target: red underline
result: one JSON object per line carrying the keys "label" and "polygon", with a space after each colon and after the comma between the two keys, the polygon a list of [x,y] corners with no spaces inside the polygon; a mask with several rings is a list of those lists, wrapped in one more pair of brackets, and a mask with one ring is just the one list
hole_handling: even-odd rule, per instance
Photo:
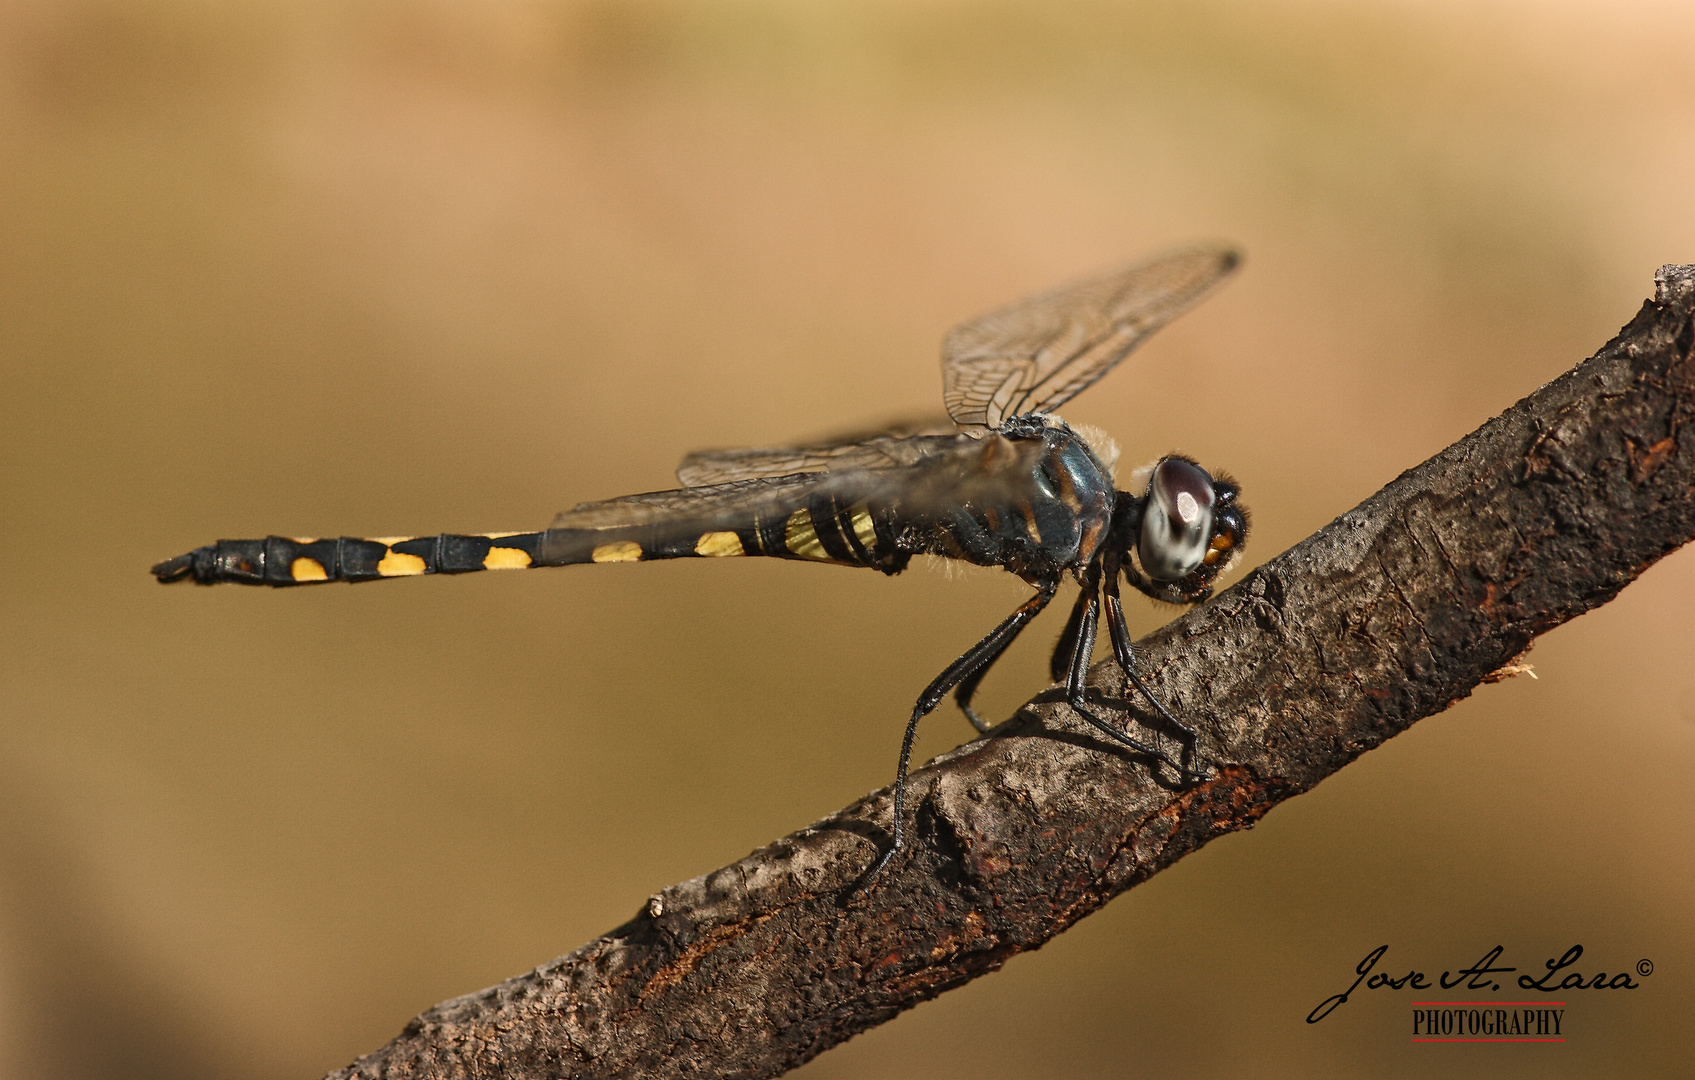
{"label": "red underline", "polygon": [[1565,1038],[1477,1038],[1473,1039],[1459,1038],[1413,1038],[1412,1042],[1565,1042]]}
{"label": "red underline", "polygon": [[1473,1002],[1414,1002],[1410,1004],[1417,1005],[1565,1005],[1565,1002],[1509,1002],[1475,1001]]}

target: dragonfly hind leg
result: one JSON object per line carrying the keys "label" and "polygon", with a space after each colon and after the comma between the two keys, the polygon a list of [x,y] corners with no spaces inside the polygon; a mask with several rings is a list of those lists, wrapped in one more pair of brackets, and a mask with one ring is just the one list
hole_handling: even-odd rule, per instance
{"label": "dragonfly hind leg", "polygon": [[950,691],[969,682],[973,690],[983,671],[1002,654],[1011,642],[1051,601],[1058,587],[1059,578],[1038,584],[1038,592],[1018,608],[985,637],[937,676],[918,699],[903,736],[895,785],[891,843],[853,887],[850,894],[863,891],[871,885],[890,861],[905,845],[905,810],[908,769],[918,722],[944,699]]}
{"label": "dragonfly hind leg", "polygon": [[1000,639],[998,646],[981,661],[980,665],[960,682],[954,691],[955,702],[978,733],[987,734],[993,725],[981,717],[971,706],[971,702],[982,680],[1016,637],[1022,625]]}
{"label": "dragonfly hind leg", "polygon": [[981,734],[987,734],[993,727],[992,723],[982,718],[972,707],[970,703],[983,676],[999,657],[998,654],[984,663],[983,667],[965,682],[961,683],[955,692],[955,702],[975,730]]}

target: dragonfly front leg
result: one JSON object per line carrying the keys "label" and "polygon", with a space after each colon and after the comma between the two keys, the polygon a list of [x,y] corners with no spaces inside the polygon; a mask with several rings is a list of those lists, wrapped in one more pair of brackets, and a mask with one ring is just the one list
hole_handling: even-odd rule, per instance
{"label": "dragonfly front leg", "polygon": [[[1141,680],[1136,670],[1132,640],[1123,614],[1118,586],[1117,567],[1108,565],[1104,590],[1108,627],[1116,661],[1130,682],[1154,708],[1161,718],[1177,732],[1184,745],[1181,765],[1175,766],[1184,778],[1204,778],[1192,769],[1198,742],[1198,735],[1192,728],[1178,720]],[[1171,764],[1162,752],[1159,757]]]}
{"label": "dragonfly front leg", "polygon": [[1044,609],[1057,591],[1059,580],[1057,574],[1053,580],[1039,583],[1037,593],[1018,608],[977,644],[956,660],[929,685],[918,700],[906,728],[900,753],[894,793],[894,811],[891,844],[851,890],[856,893],[868,888],[905,843],[905,810],[907,779],[911,753],[919,720],[933,709],[952,690],[977,676],[1001,654],[1022,629]]}
{"label": "dragonfly front leg", "polygon": [[[1154,758],[1187,775],[1186,770],[1157,749],[1131,737],[1095,715],[1088,707],[1086,677],[1098,631],[1102,569],[1101,562],[1091,562],[1081,577],[1082,593],[1073,612],[1072,621],[1060,643],[1062,649],[1070,642],[1071,651],[1067,666],[1067,700],[1072,709],[1109,738],[1137,752]],[[1057,651],[1052,665],[1057,669],[1062,661]],[[1114,626],[1111,613],[1113,608],[1109,606],[1109,629]],[[1109,595],[1113,587],[1108,584]]]}

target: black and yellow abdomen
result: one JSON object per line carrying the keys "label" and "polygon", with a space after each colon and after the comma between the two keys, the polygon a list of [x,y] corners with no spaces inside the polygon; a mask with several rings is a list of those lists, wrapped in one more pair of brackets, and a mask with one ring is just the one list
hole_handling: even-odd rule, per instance
{"label": "black and yellow abdomen", "polygon": [[[869,567],[893,574],[904,568],[912,553],[901,549],[887,507],[875,512],[869,501],[848,499],[841,483],[822,482],[779,493],[733,513],[656,515],[652,520],[601,528],[558,527],[530,532],[378,538],[293,538],[273,536],[262,539],[222,540],[153,566],[152,571],[161,582],[233,583],[279,587],[336,581],[357,582],[436,574],[456,574],[487,570],[700,557],[766,556]],[[685,504],[703,489],[635,497],[625,511],[672,494]]]}

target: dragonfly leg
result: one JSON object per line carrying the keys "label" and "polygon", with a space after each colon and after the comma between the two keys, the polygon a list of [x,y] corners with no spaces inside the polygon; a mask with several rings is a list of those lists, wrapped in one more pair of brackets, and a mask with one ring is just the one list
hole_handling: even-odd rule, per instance
{"label": "dragonfly leg", "polygon": [[[1123,613],[1118,588],[1117,573],[1107,575],[1104,591],[1107,621],[1115,658],[1131,683],[1153,707],[1158,714],[1177,732],[1184,745],[1181,765],[1175,766],[1184,778],[1203,779],[1203,775],[1194,771],[1193,766],[1198,740],[1197,734],[1192,728],[1178,720],[1141,680],[1136,670],[1132,641]],[[1171,764],[1162,752],[1159,757]]]}
{"label": "dragonfly leg", "polygon": [[[1098,628],[1100,584],[1100,563],[1091,561],[1081,577],[1081,591],[1060,646],[1065,647],[1069,638],[1070,651],[1065,662],[1068,701],[1074,709],[1082,709],[1086,699],[1085,679],[1092,656]],[[1060,668],[1061,660],[1057,650],[1052,665]]]}
{"label": "dragonfly leg", "polygon": [[1001,638],[992,652],[981,660],[980,665],[962,680],[955,689],[954,694],[956,703],[976,730],[985,734],[991,729],[992,725],[980,717],[970,704],[979,685],[990,669],[1034,615],[1031,615]]}
{"label": "dragonfly leg", "polygon": [[1025,626],[1043,610],[1058,590],[1058,577],[1038,585],[1038,593],[1018,608],[984,638],[956,660],[929,685],[918,700],[905,730],[898,765],[894,793],[894,811],[891,844],[854,886],[852,892],[857,893],[868,888],[905,843],[905,810],[907,778],[913,744],[919,720],[933,710],[950,691],[979,673],[996,659]]}
{"label": "dragonfly leg", "polygon": [[955,700],[957,705],[977,732],[984,734],[991,730],[992,724],[981,717],[972,707],[970,703],[982,679],[999,657],[999,651],[993,656],[987,659],[980,668],[959,685],[955,691]]}
{"label": "dragonfly leg", "polygon": [[[1086,618],[1089,623],[1091,640],[1081,654],[1086,658],[1092,656],[1094,628],[1099,612],[1092,606],[1098,587],[1098,573],[1092,590],[1087,582],[1074,605],[1065,628],[1057,643],[1050,660],[1050,674],[1053,681],[1067,680],[1078,652],[1078,640]],[[991,725],[981,719],[969,704],[979,684],[1001,653],[997,653],[983,664],[976,672],[961,683],[955,692],[956,702],[979,733],[987,733]],[[1002,650],[1012,642],[1010,638],[1002,645]]]}
{"label": "dragonfly leg", "polygon": [[1161,751],[1129,736],[1119,729],[1098,717],[1089,709],[1087,701],[1086,677],[1097,635],[1100,609],[1101,568],[1099,563],[1092,563],[1081,577],[1082,593],[1073,612],[1072,621],[1060,643],[1063,649],[1070,638],[1070,654],[1063,662],[1057,651],[1054,660],[1056,669],[1063,663],[1067,686],[1067,700],[1072,709],[1097,729],[1119,744],[1160,761],[1186,775],[1186,771]]}
{"label": "dragonfly leg", "polygon": [[1078,595],[1065,628],[1057,642],[1050,660],[1050,678],[1055,682],[1066,680],[1070,671],[1083,621],[1087,617],[1090,597],[1087,588]]}

